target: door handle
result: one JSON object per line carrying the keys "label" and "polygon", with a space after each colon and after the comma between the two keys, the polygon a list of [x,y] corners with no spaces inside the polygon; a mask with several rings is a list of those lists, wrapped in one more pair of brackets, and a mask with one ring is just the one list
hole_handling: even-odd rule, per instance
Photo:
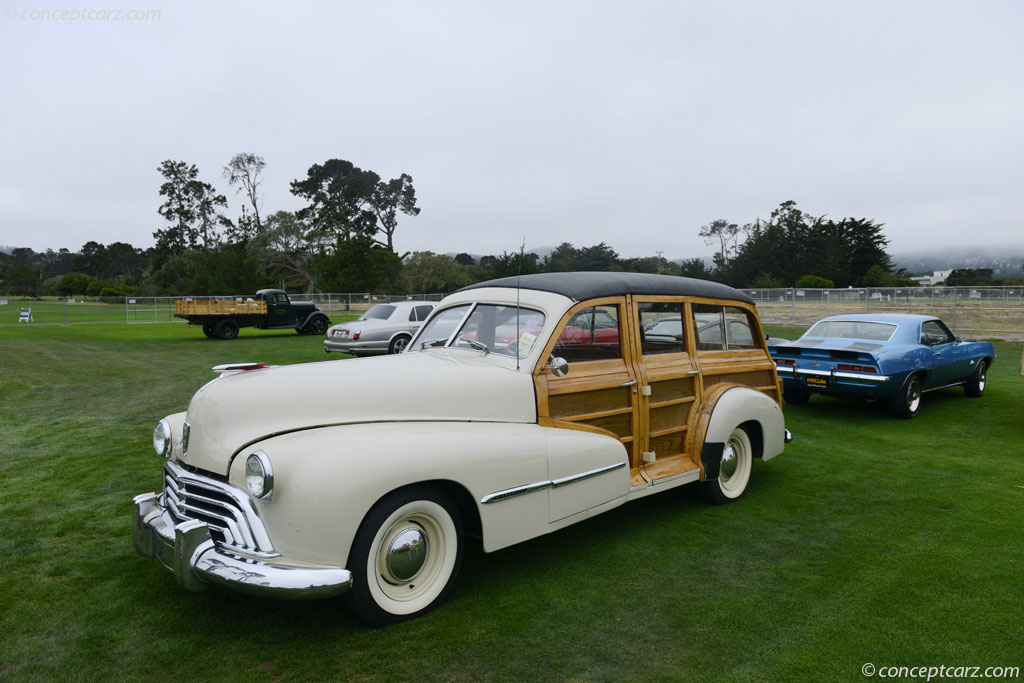
{"label": "door handle", "polygon": [[619,386],[623,388],[632,386],[637,384],[637,380],[633,379],[631,380],[623,383],[619,385]]}

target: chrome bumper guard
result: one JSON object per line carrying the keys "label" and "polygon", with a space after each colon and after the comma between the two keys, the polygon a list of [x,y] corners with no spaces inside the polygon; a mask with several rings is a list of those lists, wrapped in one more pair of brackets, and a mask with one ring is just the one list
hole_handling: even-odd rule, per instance
{"label": "chrome bumper guard", "polygon": [[204,590],[209,583],[219,584],[238,591],[259,595],[298,599],[312,599],[330,597],[344,592],[352,586],[352,576],[348,570],[336,567],[311,567],[246,557],[217,546],[210,533],[208,525],[198,520],[188,520],[175,524],[155,493],[146,493],[133,498],[132,523],[132,540],[134,548],[140,555],[156,558],[173,573],[180,586],[192,591]]}

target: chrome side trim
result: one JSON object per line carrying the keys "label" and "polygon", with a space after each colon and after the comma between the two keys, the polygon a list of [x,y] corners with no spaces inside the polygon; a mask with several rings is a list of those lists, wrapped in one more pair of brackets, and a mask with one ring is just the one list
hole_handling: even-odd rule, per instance
{"label": "chrome side trim", "polygon": [[556,488],[580,481],[624,467],[626,463],[622,461],[608,466],[553,480],[542,481],[503,490],[486,495],[480,500],[481,504],[488,504],[549,488]]}
{"label": "chrome side trim", "polygon": [[551,481],[551,486],[555,488],[603,474],[624,467],[626,463],[623,461],[611,465],[562,478]]}
{"label": "chrome side trim", "polygon": [[791,366],[775,366],[778,373],[793,373],[794,376],[802,374],[806,375],[830,377],[885,383],[891,380],[891,376],[845,372],[841,372],[822,370],[814,370],[799,368],[795,368]]}

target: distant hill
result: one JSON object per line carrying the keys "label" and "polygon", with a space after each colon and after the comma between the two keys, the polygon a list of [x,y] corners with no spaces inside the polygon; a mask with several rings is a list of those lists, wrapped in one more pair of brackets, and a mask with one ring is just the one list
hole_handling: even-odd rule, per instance
{"label": "distant hill", "polygon": [[955,248],[909,253],[893,254],[893,263],[898,268],[903,268],[911,275],[927,275],[935,271],[959,268],[991,268],[995,277],[1007,277],[1021,274],[1024,267],[1024,244],[1014,246]]}

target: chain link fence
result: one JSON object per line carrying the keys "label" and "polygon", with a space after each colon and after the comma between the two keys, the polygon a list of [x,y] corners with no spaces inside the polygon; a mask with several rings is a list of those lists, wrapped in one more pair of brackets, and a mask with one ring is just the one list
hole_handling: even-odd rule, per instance
{"label": "chain link fence", "polygon": [[794,288],[776,289],[743,289],[756,303],[762,322],[769,324],[809,326],[818,320],[831,315],[865,313],[906,313],[937,316],[942,319],[957,334],[979,334],[1006,339],[1024,338],[1024,287],[905,287],[899,288],[803,289]]}
{"label": "chain link fence", "polygon": [[[1024,287],[920,287],[909,288],[809,289],[743,289],[756,303],[762,320],[766,324],[809,326],[823,317],[837,314],[883,312],[934,315],[943,319],[955,333],[987,336],[1011,340],[1024,339]],[[174,316],[174,302],[187,297],[81,297],[62,299],[0,298],[0,327],[18,326],[22,309],[31,309],[32,324],[67,325],[89,323],[119,323],[123,324],[185,322]],[[377,304],[403,300],[439,301],[445,295],[441,293],[402,295],[362,293],[320,293],[291,295],[293,301],[311,301],[328,314],[362,313]],[[240,296],[188,297],[192,299],[245,300],[251,295]]]}
{"label": "chain link fence", "polygon": [[[18,326],[23,310],[30,310],[31,324],[60,325],[107,323],[131,324],[181,322],[186,322],[174,316],[174,302],[186,298],[194,300],[248,300],[252,295],[239,296],[149,297],[81,297],[61,299],[57,298],[0,298],[0,327]],[[440,293],[407,295],[397,295],[362,293],[318,293],[289,295],[293,301],[311,301],[327,314],[361,313],[378,304],[406,300],[438,301],[446,295]]]}

